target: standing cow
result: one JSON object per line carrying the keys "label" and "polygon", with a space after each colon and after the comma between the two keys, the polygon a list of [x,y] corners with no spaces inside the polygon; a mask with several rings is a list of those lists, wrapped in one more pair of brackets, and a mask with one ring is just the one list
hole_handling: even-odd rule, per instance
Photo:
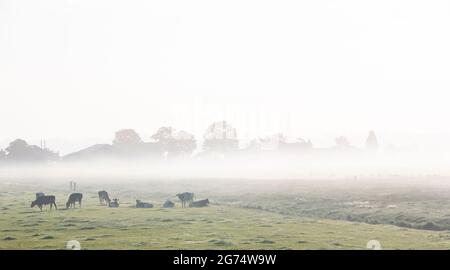
{"label": "standing cow", "polygon": [[82,197],[83,197],[82,193],[72,193],[69,197],[69,198],[66,204],[66,209],[70,208],[71,207],[75,208],[75,203],[78,202],[81,209],[81,205]]}
{"label": "standing cow", "polygon": [[98,192],[99,200],[101,205],[104,205],[105,202],[107,206],[108,205],[111,203],[111,199],[109,197],[108,193],[105,191],[100,191]]}
{"label": "standing cow", "polygon": [[194,198],[194,193],[187,192],[183,192],[185,193],[177,194],[176,195],[179,199],[181,202],[183,209],[186,205],[187,204],[193,202]]}
{"label": "standing cow", "polygon": [[55,206],[55,209],[57,209],[57,206],[55,202],[56,200],[54,195],[43,195],[45,196],[41,196],[37,197],[37,199],[31,203],[31,208],[32,208],[37,205],[40,209],[42,211],[43,204],[44,205],[50,205],[50,209],[52,209],[52,206]]}

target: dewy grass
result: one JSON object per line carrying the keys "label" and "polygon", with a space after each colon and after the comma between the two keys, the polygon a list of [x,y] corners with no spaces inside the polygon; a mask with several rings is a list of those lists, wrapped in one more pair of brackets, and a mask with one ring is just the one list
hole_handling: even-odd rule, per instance
{"label": "dewy grass", "polygon": [[[136,209],[133,204],[135,198],[124,195],[120,197],[122,203],[119,208],[110,208],[100,205],[95,197],[96,189],[86,192],[83,208],[51,210],[47,207],[41,212],[36,208],[29,208],[35,192],[34,187],[23,185],[2,193],[0,197],[0,206],[8,205],[7,209],[2,208],[0,219],[0,249],[64,249],[69,240],[79,241],[82,249],[366,249],[367,242],[373,239],[379,241],[383,249],[450,249],[450,233],[443,231],[419,230],[381,223],[373,224],[300,215],[293,210],[300,209],[299,205],[289,208],[283,206],[292,203],[291,197],[272,195],[269,200],[247,195],[233,195],[238,199],[244,200],[253,199],[254,204],[264,204],[263,207],[243,207],[239,204],[227,203],[220,203],[220,198],[227,199],[218,195],[215,203],[205,208],[181,208],[178,203],[174,208],[161,210],[166,197],[154,198],[155,207],[150,209]],[[64,204],[68,194],[54,187],[52,194],[56,195],[58,205]],[[269,201],[274,208],[285,209],[282,215],[277,209],[271,211]],[[327,207],[322,203],[316,203],[317,207]],[[153,190],[160,191],[157,186],[151,185]],[[9,187],[2,185],[2,191]],[[419,218],[416,222],[424,222]],[[152,198],[150,194],[145,199]]]}

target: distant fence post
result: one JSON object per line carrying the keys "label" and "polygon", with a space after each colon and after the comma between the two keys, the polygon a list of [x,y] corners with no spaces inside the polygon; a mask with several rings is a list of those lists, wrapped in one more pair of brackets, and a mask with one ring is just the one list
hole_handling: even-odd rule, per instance
{"label": "distant fence post", "polygon": [[70,181],[69,183],[70,187],[70,191],[75,191],[76,189],[76,184],[78,184],[74,181]]}

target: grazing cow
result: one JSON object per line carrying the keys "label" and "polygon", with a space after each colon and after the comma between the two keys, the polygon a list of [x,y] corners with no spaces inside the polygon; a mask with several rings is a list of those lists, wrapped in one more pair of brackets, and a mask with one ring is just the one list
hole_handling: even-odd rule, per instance
{"label": "grazing cow", "polygon": [[43,192],[37,192],[36,195],[36,199],[37,199],[42,196],[46,196],[45,195]]}
{"label": "grazing cow", "polygon": [[177,194],[176,195],[179,199],[181,201],[183,209],[185,207],[187,203],[189,203],[193,202],[194,198],[194,193],[184,192],[185,193]]}
{"label": "grazing cow", "polygon": [[70,208],[71,207],[75,208],[75,203],[78,202],[81,209],[81,203],[83,195],[80,193],[72,193],[69,197],[69,198],[66,204],[66,209]]}
{"label": "grazing cow", "polygon": [[140,201],[141,200],[136,200],[136,208],[153,208],[153,204]]}
{"label": "grazing cow", "polygon": [[204,200],[194,201],[189,204],[189,207],[204,207],[208,206],[209,202],[209,200],[207,199]]}
{"label": "grazing cow", "polygon": [[109,205],[111,201],[107,192],[105,191],[100,191],[98,192],[100,204],[103,205],[104,205],[105,202],[107,206],[108,205]]}
{"label": "grazing cow", "polygon": [[114,199],[108,203],[108,206],[112,208],[118,208],[119,206],[119,201],[118,199]]}
{"label": "grazing cow", "polygon": [[39,196],[36,200],[31,203],[31,208],[32,208],[37,205],[40,209],[42,212],[42,206],[45,205],[50,205],[50,210],[54,204],[56,210],[57,208],[57,204],[56,206],[55,200],[56,200],[54,195],[45,195],[43,196]]}
{"label": "grazing cow", "polygon": [[163,205],[164,208],[173,208],[175,204],[171,201],[170,200],[166,200],[164,204]]}

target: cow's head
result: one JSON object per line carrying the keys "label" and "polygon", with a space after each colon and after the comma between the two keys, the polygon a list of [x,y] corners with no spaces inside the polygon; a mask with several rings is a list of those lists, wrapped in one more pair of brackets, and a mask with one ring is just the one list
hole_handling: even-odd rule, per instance
{"label": "cow's head", "polygon": [[67,210],[70,206],[70,203],[68,201],[66,204],[66,208]]}
{"label": "cow's head", "polygon": [[31,208],[32,208],[36,205],[36,201],[32,201],[31,204]]}

